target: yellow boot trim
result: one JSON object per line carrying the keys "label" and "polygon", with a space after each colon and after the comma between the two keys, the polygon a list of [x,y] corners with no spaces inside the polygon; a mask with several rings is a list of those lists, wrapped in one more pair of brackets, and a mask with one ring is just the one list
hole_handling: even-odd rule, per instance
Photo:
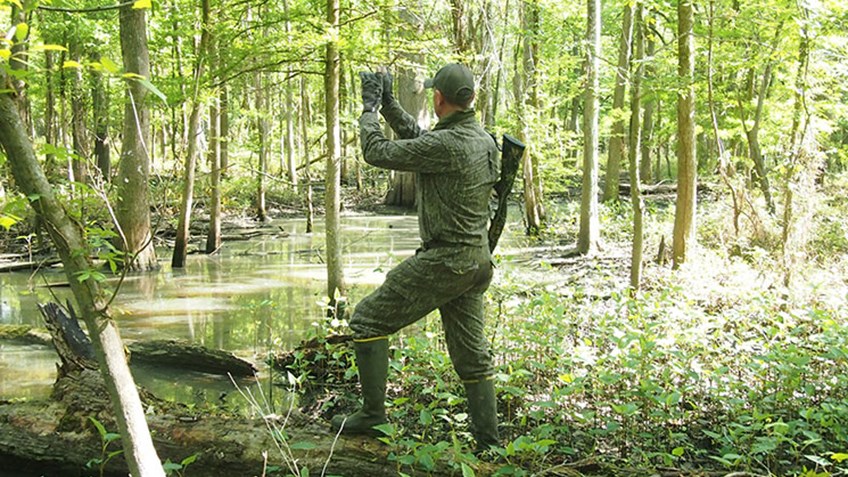
{"label": "yellow boot trim", "polygon": [[376,341],[381,340],[388,340],[388,336],[378,336],[376,337],[367,338],[361,339],[354,339],[353,341],[356,343],[363,343]]}
{"label": "yellow boot trim", "polygon": [[494,375],[492,375],[481,378],[468,380],[462,380],[463,385],[464,384],[471,384],[478,383],[486,381],[490,381],[494,379]]}

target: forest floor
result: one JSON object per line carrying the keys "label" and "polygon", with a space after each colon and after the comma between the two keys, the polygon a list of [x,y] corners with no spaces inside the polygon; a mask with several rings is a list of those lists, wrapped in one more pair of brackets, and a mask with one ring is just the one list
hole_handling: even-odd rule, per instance
{"label": "forest floor", "polygon": [[[481,467],[465,446],[469,439],[462,389],[447,359],[439,322],[431,317],[413,331],[393,337],[389,394],[390,424],[380,430],[400,473],[432,468],[445,460],[464,476],[478,468],[478,475],[806,476],[848,475],[848,321],[848,250],[844,223],[833,224],[832,217],[844,217],[846,201],[838,195],[822,197],[815,215],[804,225],[807,236],[792,249],[779,246],[780,222],[775,216],[745,214],[738,234],[732,227],[730,204],[707,194],[700,200],[698,250],[683,267],[672,271],[670,249],[674,207],[670,197],[649,198],[643,279],[639,293],[629,293],[631,245],[629,204],[602,207],[603,244],[594,256],[574,255],[578,206],[569,200],[549,212],[550,228],[526,245],[497,249],[498,276],[489,291],[490,338],[498,372],[496,377],[504,447],[495,452],[495,468]],[[326,341],[319,353],[309,354],[290,369],[309,396],[302,401],[304,411],[321,420],[356,407],[355,367],[348,347]],[[345,330],[343,324],[317,331],[317,339]]]}

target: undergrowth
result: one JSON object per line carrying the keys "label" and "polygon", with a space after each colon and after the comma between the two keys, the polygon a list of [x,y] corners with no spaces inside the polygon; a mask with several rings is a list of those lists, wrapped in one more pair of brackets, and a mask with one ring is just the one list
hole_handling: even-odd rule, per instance
{"label": "undergrowth", "polygon": [[[568,270],[544,265],[544,258],[528,265],[538,273],[559,275],[559,284],[528,283],[526,271],[500,274],[488,293],[491,342],[498,372],[496,376],[503,445],[492,458],[495,466],[485,466],[469,453],[471,439],[463,389],[447,356],[438,318],[431,316],[420,325],[393,338],[387,401],[390,424],[380,428],[400,473],[447,465],[462,475],[510,475],[655,475],[660,471],[692,476],[706,471],[724,474],[818,477],[848,475],[848,349],[848,308],[843,281],[838,277],[805,280],[793,288],[786,288],[771,262],[732,253],[730,241],[717,238],[697,259],[679,271],[648,264],[643,291],[634,296],[626,291],[626,266],[611,270],[589,257]],[[307,411],[324,419],[357,407],[356,362],[348,346],[325,343],[320,352],[303,357],[292,369],[311,392],[303,402]],[[811,271],[829,251],[828,263],[844,268],[840,242],[834,240],[832,249],[819,250],[804,277],[818,276]],[[605,210],[607,224],[626,224],[626,208]],[[720,230],[720,212],[705,211],[704,227]],[[660,216],[649,242],[656,246],[667,225]],[[607,234],[609,244],[622,243],[626,234]],[[818,220],[817,230],[835,230],[828,220]],[[623,251],[608,247],[602,254],[627,256]],[[319,338],[332,331],[320,325],[315,330]],[[842,202],[831,201],[829,207],[844,209]]]}

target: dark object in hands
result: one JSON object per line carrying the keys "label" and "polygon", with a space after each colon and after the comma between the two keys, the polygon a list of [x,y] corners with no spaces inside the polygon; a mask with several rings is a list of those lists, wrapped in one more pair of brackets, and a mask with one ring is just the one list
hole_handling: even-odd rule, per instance
{"label": "dark object in hands", "polygon": [[390,72],[386,71],[378,74],[382,79],[382,106],[384,107],[390,105],[394,101],[393,92],[393,77]]}
{"label": "dark object in hands", "polygon": [[383,79],[375,73],[367,72],[361,72],[359,73],[361,80],[361,93],[363,104],[363,112],[376,112],[381,101],[382,97],[382,91]]}
{"label": "dark object in hands", "polygon": [[503,134],[503,140],[501,158],[501,169],[500,178],[494,186],[497,195],[498,205],[488,231],[488,236],[490,252],[494,250],[496,246],[505,224],[507,212],[507,200],[517,174],[520,162],[526,147],[521,141],[509,135]]}

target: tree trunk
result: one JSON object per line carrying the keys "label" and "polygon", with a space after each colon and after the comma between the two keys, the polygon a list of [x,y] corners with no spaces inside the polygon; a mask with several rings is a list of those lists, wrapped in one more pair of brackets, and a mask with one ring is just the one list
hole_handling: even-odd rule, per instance
{"label": "tree trunk", "polygon": [[[56,96],[55,86],[56,82],[55,77],[55,52],[47,50],[45,53],[45,78],[46,82],[45,103],[45,144],[52,146],[57,147],[57,131],[56,104],[55,98]],[[45,160],[45,167],[48,177],[53,173],[55,155],[51,153],[47,153]]]}
{"label": "tree trunk", "polygon": [[[429,129],[429,116],[427,108],[427,96],[420,73],[425,59],[419,54],[401,53],[406,65],[398,69],[397,88],[398,101],[405,111],[417,120],[420,127],[425,130]],[[386,204],[410,208],[414,207],[416,199],[416,184],[415,173],[394,171],[392,175],[392,182],[385,201]],[[406,10],[402,10],[400,15],[404,26],[408,31],[423,34],[424,23],[418,16],[411,14]]]}
{"label": "tree trunk", "polygon": [[[109,314],[103,294],[97,281],[90,277],[84,280],[78,280],[83,274],[89,274],[93,266],[87,253],[87,245],[80,227],[68,217],[62,204],[56,197],[39,164],[15,103],[8,94],[0,94],[0,143],[9,159],[16,182],[24,194],[38,198],[29,203],[48,225],[47,229],[63,262],[65,272],[93,342],[96,358],[108,392],[121,436],[126,460],[132,475],[143,477],[157,477],[165,475],[150,436],[141,402],[127,364],[123,346],[116,327]],[[6,76],[0,72],[0,83],[5,84]]]}
{"label": "tree trunk", "polygon": [[[87,123],[85,89],[83,85],[83,67],[69,69],[71,76],[71,106],[72,116],[71,121],[74,157],[72,162],[73,180],[79,183],[88,183],[88,171],[87,162],[90,157],[89,137]],[[72,33],[69,49],[70,58],[81,65],[84,63],[78,38],[76,38],[77,33]]]}
{"label": "tree trunk", "polygon": [[587,76],[583,116],[583,170],[580,225],[578,240],[578,251],[582,254],[591,254],[597,249],[600,233],[598,202],[598,120],[599,102],[598,98],[599,84],[598,72],[601,49],[601,9],[600,0],[589,0],[587,15],[587,65],[586,70]]}
{"label": "tree trunk", "polygon": [[695,59],[694,28],[694,8],[692,0],[681,0],[678,5],[678,72],[680,88],[678,94],[677,114],[678,154],[678,190],[676,203],[672,253],[673,257],[673,267],[677,268],[688,260],[694,252],[696,237],[697,166],[695,144],[695,96],[694,81]]}
{"label": "tree trunk", "polygon": [[753,160],[758,184],[763,194],[766,203],[767,209],[771,214],[775,214],[775,206],[772,198],[767,170],[759,141],[759,132],[761,124],[763,107],[768,88],[772,78],[773,63],[769,61],[766,66],[762,78],[761,85],[758,96],[757,105],[753,126],[749,129],[745,129],[746,136],[748,141],[748,147],[750,156]]}
{"label": "tree trunk", "polygon": [[624,6],[623,23],[619,46],[618,64],[616,70],[616,82],[613,97],[613,108],[612,113],[615,117],[609,142],[609,150],[606,170],[603,200],[605,202],[618,199],[618,194],[621,170],[621,159],[627,156],[627,139],[625,135],[627,124],[627,117],[625,113],[625,106],[626,92],[630,67],[631,45],[633,33],[633,14],[636,3],[627,1]]}
{"label": "tree trunk", "polygon": [[[21,75],[12,77],[9,82],[16,93],[16,102],[19,114],[30,138],[34,136],[33,124],[29,98],[27,93],[26,72],[29,63],[27,47],[29,43],[31,29],[29,27],[22,36],[21,31],[16,29],[11,48],[11,55],[8,61],[11,70],[22,73]],[[23,8],[18,8],[14,2],[10,2],[11,10],[10,18],[12,25],[29,24],[27,13],[32,7],[31,0],[23,0],[18,4]]]}
{"label": "tree trunk", "polygon": [[205,74],[210,25],[209,18],[210,11],[209,0],[201,0],[202,29],[193,76],[193,90],[191,110],[188,127],[188,148],[185,161],[183,190],[182,201],[178,220],[177,231],[171,265],[173,269],[184,267],[187,254],[187,247],[190,236],[190,224],[193,205],[194,184],[196,171],[197,157],[199,153],[199,126],[202,103],[200,97],[201,83]]}
{"label": "tree trunk", "polygon": [[[104,181],[109,183],[111,175],[111,163],[109,131],[109,105],[108,90],[104,87],[103,75],[101,72],[91,69],[92,97],[92,107],[94,115],[94,137],[95,141],[94,152],[95,163]],[[93,61],[99,62],[101,59],[100,53],[95,53],[91,56]]]}
{"label": "tree trunk", "polygon": [[[147,89],[136,80],[127,80],[127,98],[125,102],[121,157],[117,178],[118,200],[116,213],[123,235],[118,247],[130,256],[125,265],[136,272],[158,268],[155,252],[152,242],[150,223],[149,183],[149,159],[145,142],[149,136],[149,110],[146,104]],[[131,4],[120,9],[120,30],[122,57],[125,71],[149,78],[149,58],[147,42],[145,9],[133,9]]]}
{"label": "tree trunk", "polygon": [[481,30],[481,47],[477,53],[482,56],[483,60],[479,68],[480,85],[476,101],[476,107],[479,111],[481,116],[481,122],[486,130],[491,130],[495,127],[493,100],[496,95],[492,89],[495,83],[492,81],[493,75],[500,74],[496,64],[497,58],[495,50],[496,42],[494,35],[495,28],[491,0],[485,0],[482,11],[484,24]]}
{"label": "tree trunk", "polygon": [[[641,130],[641,135],[640,145],[641,149],[640,166],[640,178],[643,183],[648,183],[653,180],[652,162],[651,149],[653,144],[654,126],[654,107],[656,102],[655,97],[656,93],[652,91],[646,95],[644,84],[644,79],[649,78],[654,79],[656,75],[656,68],[654,65],[654,56],[656,48],[656,38],[654,33],[644,26],[651,23],[644,18],[642,20],[642,41],[646,41],[646,47],[645,58],[651,59],[649,63],[644,67],[645,74],[642,79],[643,84],[642,91],[642,102],[644,106],[644,118]],[[653,15],[653,18],[658,20],[659,15]]]}
{"label": "tree trunk", "polygon": [[630,284],[631,290],[636,291],[640,289],[642,270],[644,205],[641,191],[640,168],[641,110],[641,82],[644,69],[642,61],[644,57],[644,42],[642,16],[643,5],[639,4],[636,8],[634,16],[634,34],[635,46],[634,59],[637,65],[632,77],[631,92],[630,124],[628,154],[629,161],[631,192],[631,200],[633,211],[633,238],[631,256],[631,265]]}
{"label": "tree trunk", "polygon": [[267,221],[266,196],[266,183],[265,178],[268,172],[269,128],[267,98],[262,72],[256,72],[254,76],[255,97],[256,123],[258,138],[258,146],[257,187],[257,191],[256,214],[259,221]]}
{"label": "tree trunk", "polygon": [[[285,113],[285,137],[284,142],[285,160],[288,178],[296,195],[298,188],[297,163],[295,153],[295,126],[294,113],[295,105],[293,97],[293,92],[295,87],[293,79],[293,70],[290,66],[286,71],[285,94],[286,98]],[[291,24],[289,20],[289,11],[288,0],[283,0],[284,14],[286,18],[285,27],[286,36],[289,41],[292,41],[291,30]]]}
{"label": "tree trunk", "polygon": [[532,132],[538,123],[538,77],[537,70],[539,47],[537,36],[539,32],[539,7],[535,0],[522,1],[520,11],[523,34],[522,63],[523,73],[519,80],[522,95],[515,98],[523,104],[518,108],[519,114],[519,123],[522,127],[521,139],[527,146],[523,160],[524,207],[526,230],[528,235],[538,235],[541,229],[545,213],[542,205],[541,186],[541,179],[538,173],[538,154],[533,144]]}
{"label": "tree trunk", "polygon": [[229,142],[229,107],[228,84],[221,84],[219,96],[219,112],[220,116],[219,137],[218,141],[220,149],[220,159],[221,177],[225,176],[228,170],[229,164],[228,146]]}
{"label": "tree trunk", "polygon": [[[339,87],[340,61],[338,45],[335,39],[331,39],[326,45],[325,74],[325,114],[327,143],[325,210],[326,218],[325,233],[327,261],[327,295],[331,309],[338,306],[336,298],[345,296],[346,290],[343,271],[340,228],[340,145],[339,100]],[[340,19],[340,0],[327,0],[327,22],[331,28],[338,28]]]}
{"label": "tree trunk", "polygon": [[210,166],[210,201],[209,208],[210,220],[205,250],[207,254],[215,253],[221,246],[221,149],[219,137],[220,137],[220,109],[217,101],[213,98],[210,108],[209,114],[210,118],[209,143],[208,158]]}
{"label": "tree trunk", "polygon": [[308,129],[311,119],[311,110],[307,88],[306,76],[301,74],[300,80],[301,120],[301,130],[304,167],[304,179],[306,183],[306,202],[307,212],[305,233],[312,233],[314,224],[314,215],[313,194],[311,172],[311,161],[309,155],[309,138]]}

